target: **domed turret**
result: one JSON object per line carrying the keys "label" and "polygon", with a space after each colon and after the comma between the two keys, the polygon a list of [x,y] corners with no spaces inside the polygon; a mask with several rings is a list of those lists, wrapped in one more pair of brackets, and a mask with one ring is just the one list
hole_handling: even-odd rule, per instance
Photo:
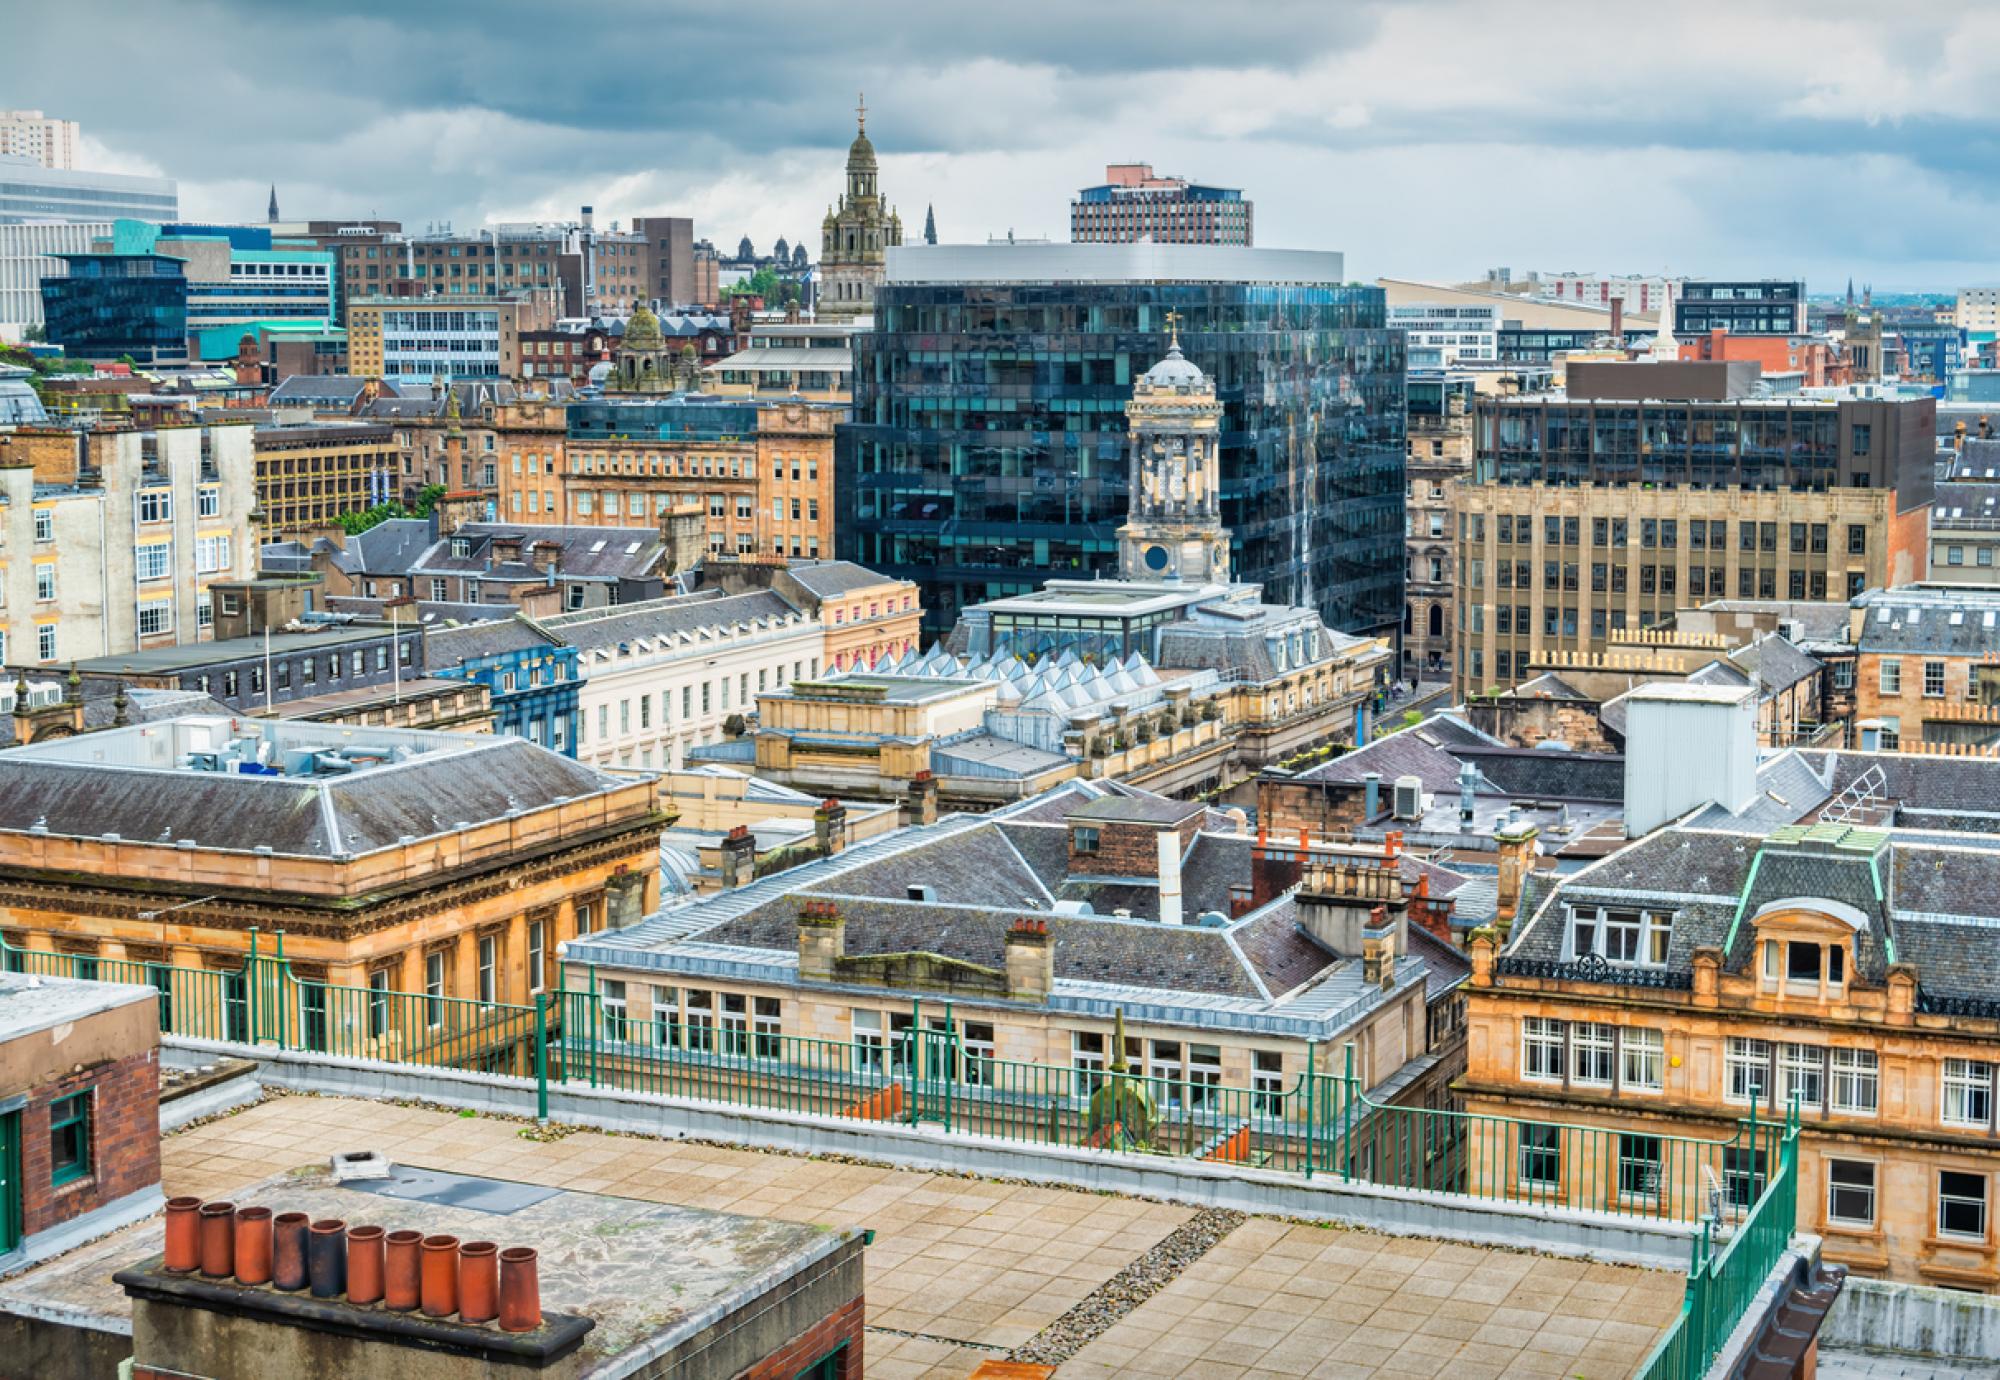
{"label": "domed turret", "polygon": [[1199,387],[1206,382],[1206,377],[1201,369],[1185,358],[1176,340],[1170,347],[1168,353],[1143,374],[1141,381],[1149,388]]}
{"label": "domed turret", "polygon": [[660,349],[663,339],[658,317],[642,302],[634,311],[627,323],[622,346],[628,350]]}

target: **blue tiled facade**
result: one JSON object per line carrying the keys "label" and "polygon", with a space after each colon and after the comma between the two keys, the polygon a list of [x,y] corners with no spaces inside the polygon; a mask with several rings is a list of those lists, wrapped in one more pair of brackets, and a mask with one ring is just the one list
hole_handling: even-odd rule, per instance
{"label": "blue tiled facade", "polygon": [[495,715],[495,732],[514,735],[572,757],[576,756],[576,721],[581,683],[578,674],[578,649],[567,646],[542,644],[467,658],[458,665],[434,670],[433,675],[479,682],[488,686]]}

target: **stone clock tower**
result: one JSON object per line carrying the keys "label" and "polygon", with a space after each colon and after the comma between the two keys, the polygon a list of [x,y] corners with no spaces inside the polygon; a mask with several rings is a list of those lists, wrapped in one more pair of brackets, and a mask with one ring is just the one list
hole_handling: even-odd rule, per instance
{"label": "stone clock tower", "polygon": [[1119,530],[1119,575],[1125,581],[1225,584],[1230,582],[1228,532],[1220,526],[1218,441],[1222,411],[1214,381],[1184,357],[1178,343],[1178,313],[1167,314],[1173,336],[1168,353],[1136,382],[1127,412],[1131,452],[1128,519]]}

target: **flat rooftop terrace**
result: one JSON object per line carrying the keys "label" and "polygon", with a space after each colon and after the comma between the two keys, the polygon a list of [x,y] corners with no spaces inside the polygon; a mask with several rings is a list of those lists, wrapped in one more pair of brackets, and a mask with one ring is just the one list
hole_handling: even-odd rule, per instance
{"label": "flat rooftop terrace", "polygon": [[[968,1376],[984,1362],[1014,1359],[1054,1364],[1061,1380],[1117,1376],[1196,1376],[1272,1380],[1279,1376],[1611,1377],[1629,1375],[1678,1311],[1684,1284],[1679,1274],[1255,1217],[1113,1195],[677,1141],[579,1131],[545,1141],[522,1138],[523,1122],[351,1099],[281,1096],[164,1139],[165,1192],[223,1198],[346,1149],[378,1149],[399,1164],[625,1200],[743,1214],[837,1230],[857,1226],[879,1233],[866,1252],[869,1380]],[[62,1289],[88,1290],[136,1251],[127,1245],[76,1269],[79,1255],[0,1285],[0,1305],[60,1301]],[[545,1304],[569,1307],[543,1257]],[[397,1204],[376,1201],[376,1221]],[[128,1230],[159,1234],[157,1221]]]}
{"label": "flat rooftop terrace", "polygon": [[216,715],[192,715],[153,723],[52,740],[7,750],[0,763],[27,763],[230,776],[306,778],[349,777],[418,760],[470,753],[484,744],[477,737],[442,732],[334,725]]}

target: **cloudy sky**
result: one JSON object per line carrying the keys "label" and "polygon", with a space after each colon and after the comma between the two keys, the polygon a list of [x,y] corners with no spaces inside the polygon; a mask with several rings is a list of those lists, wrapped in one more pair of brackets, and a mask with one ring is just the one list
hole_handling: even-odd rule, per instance
{"label": "cloudy sky", "polygon": [[2000,4],[1938,0],[1650,0],[1396,0],[1196,0],[916,0],[690,5],[668,0],[519,4],[512,0],[177,0],[169,6],[94,0],[16,13],[0,48],[0,102],[78,118],[95,166],[177,176],[187,217],[259,220],[273,180],[287,217],[381,214],[414,226],[570,216],[591,202],[601,222],[649,213],[690,214],[717,244],[811,237],[839,185],[857,91],[865,90],[885,189],[914,235],[931,203],[946,241],[1015,232],[1067,238],[1067,198],[1115,159],[1244,188],[1254,200],[1260,245],[1346,250],[1351,277],[1470,278],[1487,268],[1805,276],[1815,291],[1838,290],[1849,274],[1887,289],[1999,282]]}

